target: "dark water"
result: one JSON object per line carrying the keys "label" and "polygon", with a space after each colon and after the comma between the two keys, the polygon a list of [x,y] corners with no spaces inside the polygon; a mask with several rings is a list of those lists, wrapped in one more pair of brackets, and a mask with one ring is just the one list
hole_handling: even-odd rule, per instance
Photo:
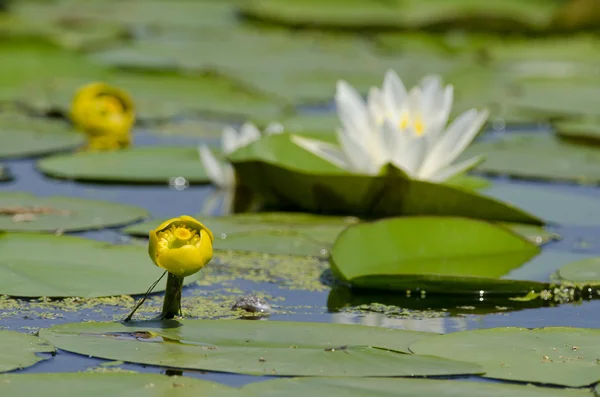
{"label": "dark water", "polygon": [[[432,309],[426,317],[413,319],[396,318],[375,312],[358,314],[330,312],[335,309],[336,292],[312,292],[283,289],[271,284],[239,280],[233,283],[233,287],[248,293],[259,291],[284,299],[275,303],[275,307],[294,314],[274,314],[270,318],[274,320],[297,321],[353,323],[378,326],[445,332],[506,326],[534,327],[555,326],[570,326],[600,328],[600,301],[584,301],[580,303],[568,303],[553,307],[542,307],[532,308],[525,304],[498,310],[507,302],[495,302],[494,298],[478,297],[461,298],[449,304],[449,300],[432,297],[420,298],[400,298],[385,303],[386,297],[354,296],[350,301],[357,304],[375,302],[393,304],[407,309],[422,310]],[[46,178],[36,171],[34,160],[15,160],[6,162],[15,180],[0,185],[0,191],[23,191],[41,195],[62,195],[111,201],[134,205],[147,209],[153,218],[164,218],[199,213],[205,200],[214,189],[209,186],[191,186],[181,191],[167,186],[139,186],[84,184]],[[561,227],[553,230],[562,235],[562,240],[548,244],[544,249],[544,255],[554,256],[566,252],[580,252],[589,255],[600,255],[600,226],[594,227]],[[64,313],[60,318],[45,319],[40,316],[25,318],[21,316],[4,316],[0,324],[2,328],[24,331],[31,328],[49,327],[54,324],[94,319],[103,320],[96,312],[84,310]],[[42,362],[20,372],[70,372],[86,370],[106,361],[60,351],[53,359]],[[230,374],[208,373],[190,370],[186,375],[237,386],[267,378]],[[136,145],[196,145],[201,141],[191,138],[154,136],[149,134],[137,134]],[[115,229],[80,233],[86,237],[116,243],[128,242],[128,238]],[[559,190],[600,198],[600,188],[562,184],[550,184]],[[133,364],[124,364],[120,368],[151,373],[165,373],[164,369]],[[531,182],[514,181],[504,178],[494,178],[495,184],[534,184]],[[210,291],[207,287],[193,286],[186,288],[185,295]],[[108,314],[120,314],[119,309],[107,307],[103,311]],[[430,315],[441,308],[449,309],[440,316]]]}

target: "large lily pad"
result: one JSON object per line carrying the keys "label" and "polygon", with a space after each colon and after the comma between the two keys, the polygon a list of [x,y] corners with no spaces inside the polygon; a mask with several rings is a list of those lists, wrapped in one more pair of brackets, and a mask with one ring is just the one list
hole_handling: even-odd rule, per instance
{"label": "large lily pad", "polygon": [[597,359],[600,353],[600,330],[564,327],[553,327],[537,329],[507,327],[491,329],[467,331],[447,334],[417,342],[410,346],[411,351],[420,354],[433,354],[454,359],[461,359],[482,365],[486,369],[485,377],[515,381],[551,384],[574,387],[587,386],[600,380],[600,370]]}
{"label": "large lily pad", "polygon": [[[348,225],[356,221],[352,218],[330,217],[297,213],[247,213],[230,216],[214,217],[198,216],[206,226],[210,228],[215,236],[214,250],[230,250],[260,252],[278,254],[327,257],[334,240],[341,231]],[[136,236],[148,237],[149,230],[155,229],[162,222],[158,220],[153,220],[127,227],[123,232]]]}
{"label": "large lily pad", "polygon": [[83,395],[91,397],[128,397],[132,396],[157,397],[169,396],[186,397],[192,397],[202,395],[208,395],[216,397],[238,397],[247,396],[248,394],[240,390],[209,381],[184,377],[153,374],[119,373],[50,373],[46,374],[34,374],[4,375],[0,376],[0,393],[5,397],[27,396],[48,394],[49,389],[55,395],[59,395],[63,397],[78,397]]}
{"label": "large lily pad", "polygon": [[[162,274],[163,270],[153,265],[149,258],[145,247],[137,246],[114,245],[77,237],[27,233],[0,233],[0,294],[23,297],[96,297],[144,293],[153,282]],[[185,279],[186,283],[195,282],[200,275],[193,275]],[[157,285],[156,292],[164,290],[164,284]]]}
{"label": "large lily pad", "polygon": [[536,282],[500,280],[512,270],[519,267],[541,251],[535,244],[501,226],[482,221],[463,218],[439,217],[402,217],[351,226],[340,234],[332,249],[331,264],[334,275],[343,281],[360,288],[401,290],[420,289],[430,292],[465,293],[483,290],[491,292],[524,293],[541,286]]}
{"label": "large lily pad", "polygon": [[552,136],[532,134],[516,134],[499,141],[476,143],[466,150],[463,156],[465,158],[478,154],[486,154],[486,161],[478,167],[476,171],[488,174],[501,174],[530,179],[554,180],[569,181],[588,184],[600,184],[600,151],[596,148],[570,143]]}
{"label": "large lily pad", "polygon": [[76,323],[60,325],[40,331],[41,336],[62,349],[91,356],[160,366],[262,375],[343,376],[407,376],[479,373],[479,366],[428,356],[418,356],[402,353],[411,342],[434,335],[428,333],[339,324],[247,321],[241,320],[184,320],[182,321],[135,323],[126,325],[114,323]]}
{"label": "large lily pad", "polygon": [[110,152],[88,152],[51,156],[38,161],[37,166],[41,171],[48,175],[59,178],[89,181],[111,182],[115,183],[168,184],[171,177],[183,177],[192,183],[208,183],[208,178],[199,159],[198,150],[194,147],[140,147],[125,150]]}
{"label": "large lily pad", "polygon": [[68,232],[98,229],[127,224],[146,217],[149,215],[147,211],[139,207],[103,201],[61,196],[38,197],[27,193],[15,192],[0,192],[0,230],[9,231],[38,231],[49,232],[64,231]]}
{"label": "large lily pad", "polygon": [[[39,353],[55,353],[54,347],[47,342],[35,336],[13,331],[4,330],[0,330],[0,372],[5,372],[28,367],[48,358],[36,355]],[[0,383],[0,391],[2,387]]]}
{"label": "large lily pad", "polygon": [[235,168],[241,184],[246,185],[264,199],[266,208],[293,209],[313,212],[375,217],[406,215],[436,215],[463,216],[490,220],[519,223],[542,224],[544,221],[517,208],[464,189],[444,184],[437,184],[408,179],[395,172],[375,177],[349,173],[302,149],[290,141],[288,133],[263,138],[231,154],[230,159]]}
{"label": "large lily pad", "polygon": [[0,148],[0,158],[36,156],[67,149],[71,149],[84,143],[85,139],[84,135],[76,132],[66,122],[29,118],[4,116],[0,118],[0,140],[3,144]]}
{"label": "large lily pad", "polygon": [[587,390],[564,390],[553,388],[544,388],[540,387],[476,382],[442,380],[408,379],[364,378],[359,379],[311,378],[294,378],[252,383],[243,387],[243,391],[251,392],[262,397],[303,397],[309,395],[315,395],[333,397],[370,397],[374,396],[383,397],[401,396],[410,397],[454,397],[458,396],[467,397],[575,397],[591,396],[591,392]]}
{"label": "large lily pad", "polygon": [[596,285],[600,284],[600,258],[589,258],[570,263],[565,265],[559,269],[556,274],[559,280],[563,281],[572,282],[588,285]]}
{"label": "large lily pad", "polygon": [[261,21],[296,27],[312,27],[355,30],[426,29],[455,28],[494,31],[537,31],[547,27],[558,7],[556,3],[544,1],[523,1],[513,0],[498,3],[485,3],[468,0],[457,1],[450,4],[442,0],[424,2],[416,0],[408,1],[393,1],[374,4],[366,0],[357,0],[349,2],[329,1],[325,4],[313,2],[299,1],[255,0],[242,4],[242,15]]}

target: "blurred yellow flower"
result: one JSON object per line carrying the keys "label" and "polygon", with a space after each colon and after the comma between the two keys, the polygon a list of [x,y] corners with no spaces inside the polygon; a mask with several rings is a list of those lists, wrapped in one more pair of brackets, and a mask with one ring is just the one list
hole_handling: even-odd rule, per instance
{"label": "blurred yellow flower", "polygon": [[76,92],[71,105],[71,119],[76,127],[88,135],[88,150],[112,150],[127,147],[131,144],[131,131],[135,121],[135,109],[133,101],[129,94],[122,89],[103,83],[97,82],[85,85]]}
{"label": "blurred yellow flower", "polygon": [[164,222],[149,234],[150,239],[148,250],[150,257],[156,265],[179,277],[184,277],[196,273],[201,269],[211,260],[213,253],[213,245],[214,236],[208,228],[195,219],[189,216],[182,216]]}

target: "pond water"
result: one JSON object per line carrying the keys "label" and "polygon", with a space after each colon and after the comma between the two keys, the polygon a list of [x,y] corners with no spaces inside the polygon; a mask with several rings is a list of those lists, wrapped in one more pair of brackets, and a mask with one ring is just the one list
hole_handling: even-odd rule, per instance
{"label": "pond water", "polygon": [[[274,320],[348,323],[439,332],[447,332],[507,326],[531,327],[566,326],[600,328],[600,300],[590,300],[553,306],[533,308],[501,299],[475,296],[449,299],[432,296],[420,297],[361,295],[351,299],[356,304],[382,303],[390,306],[379,311],[375,308],[361,311],[333,312],[328,307],[337,292],[323,291],[309,291],[281,288],[277,284],[239,279],[225,285],[190,286],[185,289],[184,296],[203,296],[207,303],[213,293],[218,294],[221,299],[233,289],[236,296],[258,292],[268,297],[276,311],[269,318]],[[34,159],[6,161],[15,179],[0,186],[0,191],[22,191],[42,195],[62,195],[98,199],[135,205],[147,209],[153,218],[166,218],[186,214],[196,214],[202,210],[203,203],[214,189],[210,186],[191,186],[183,190],[167,187],[88,184],[48,179],[36,171]],[[103,304],[90,308],[77,308],[74,302],[76,310],[50,310],[51,314],[23,299],[19,305],[3,312],[0,323],[3,328],[25,332],[62,323],[125,317],[127,310],[117,305]],[[600,227],[558,227],[551,230],[562,235],[562,240],[548,243],[544,248],[545,255],[558,255],[564,252],[575,252],[600,255]],[[25,373],[72,372],[97,367],[107,361],[59,351],[54,359],[44,361],[21,372]],[[185,371],[185,375],[220,382],[234,387],[268,378],[242,375]],[[146,132],[136,134],[136,145],[197,145],[199,139],[157,136]],[[120,233],[119,229],[106,229],[101,231],[91,231],[78,234],[86,237],[117,244],[130,242],[131,238]],[[562,184],[551,184],[555,189],[600,198],[600,188]],[[162,368],[132,364],[121,364],[120,369],[151,373],[166,373]],[[530,185],[538,183],[511,180],[506,178],[493,178],[494,184],[519,184]]]}

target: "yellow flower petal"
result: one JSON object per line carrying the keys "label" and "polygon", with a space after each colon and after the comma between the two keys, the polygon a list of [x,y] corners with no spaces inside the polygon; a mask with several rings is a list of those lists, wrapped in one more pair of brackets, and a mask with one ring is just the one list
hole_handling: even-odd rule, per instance
{"label": "yellow flower petal", "polygon": [[188,276],[197,272],[205,266],[210,260],[213,254],[212,245],[209,239],[205,237],[204,241],[199,248],[189,245],[184,246],[180,248],[166,250],[160,253],[157,259],[158,265],[168,271],[168,272],[180,277]]}

